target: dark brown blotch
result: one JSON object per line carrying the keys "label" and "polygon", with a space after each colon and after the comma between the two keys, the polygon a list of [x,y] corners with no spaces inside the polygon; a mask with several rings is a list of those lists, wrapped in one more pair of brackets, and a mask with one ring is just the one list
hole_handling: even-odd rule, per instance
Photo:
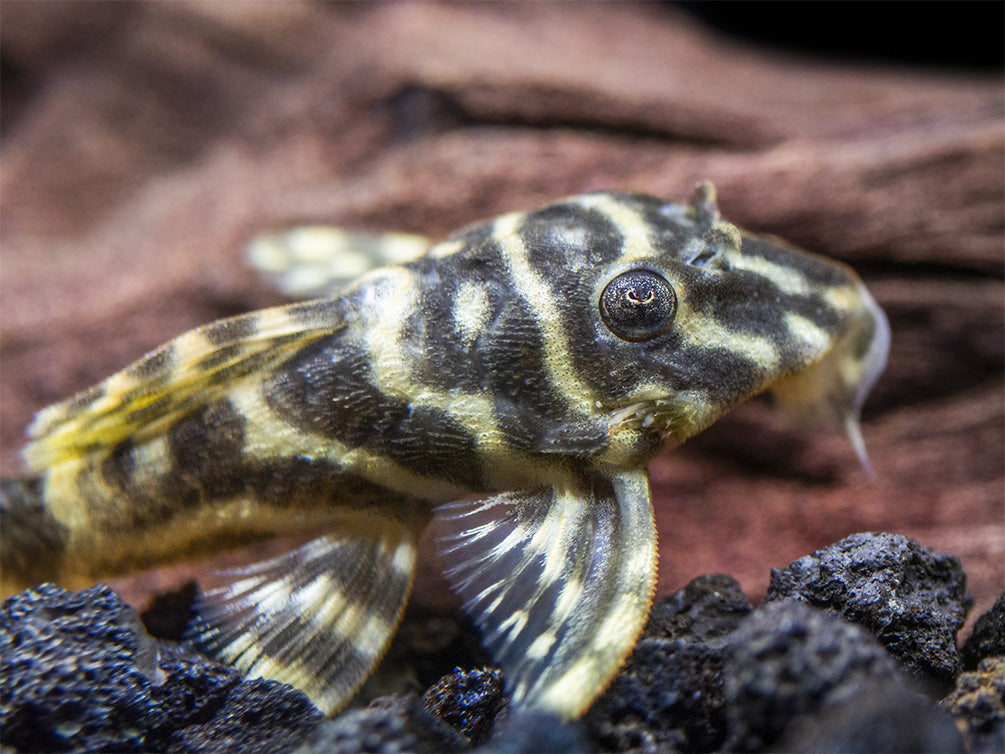
{"label": "dark brown blotch", "polygon": [[238,360],[245,349],[240,342],[217,347],[216,349],[198,360],[195,365],[196,369],[202,372],[211,372],[230,362]]}
{"label": "dark brown blotch", "polygon": [[257,319],[253,316],[243,316],[235,318],[219,321],[203,327],[200,332],[208,342],[215,346],[219,346],[236,342],[254,335],[257,331]]}
{"label": "dark brown blotch", "polygon": [[458,423],[447,416],[441,411],[431,407],[417,406],[412,408],[408,415],[384,441],[376,444],[376,448],[404,467],[421,475],[432,476],[461,484],[472,490],[481,489],[484,485],[481,465],[473,436]]}
{"label": "dark brown blotch", "polygon": [[137,381],[148,381],[162,376],[170,370],[174,363],[175,355],[175,349],[172,344],[168,344],[144,356],[128,368],[128,375]]}
{"label": "dark brown blotch", "polygon": [[134,447],[132,441],[127,439],[115,446],[111,453],[101,461],[101,472],[103,480],[111,487],[120,491],[125,490],[132,486],[132,476],[135,466]]}
{"label": "dark brown blotch", "polygon": [[244,488],[243,459],[245,419],[228,400],[224,399],[207,405],[180,419],[168,430],[168,441],[172,463],[172,475],[186,486],[196,487],[206,497],[219,499],[235,494]]}
{"label": "dark brown blotch", "polygon": [[305,329],[315,329],[319,327],[329,327],[333,329],[340,327],[343,323],[345,318],[345,303],[339,299],[321,299],[289,306],[285,311],[287,315],[291,320],[301,323]]}
{"label": "dark brown blotch", "polygon": [[388,436],[408,415],[408,406],[400,399],[386,395],[368,381],[370,371],[366,356],[360,349],[331,339],[326,339],[304,349],[263,383],[263,392],[270,407],[286,421],[306,431],[335,439],[351,447],[372,447],[379,438]]}
{"label": "dark brown blotch", "polygon": [[3,572],[5,582],[15,582],[22,586],[28,586],[45,581],[58,580],[62,558],[68,539],[68,530],[53,517],[44,503],[44,486],[41,478],[0,478],[0,568]]}
{"label": "dark brown blotch", "polygon": [[459,482],[473,488],[480,488],[481,472],[473,437],[461,426],[436,408],[411,405],[401,397],[385,394],[369,382],[370,368],[365,354],[357,347],[329,339],[306,349],[263,383],[263,390],[270,407],[286,421],[305,431],[335,439],[348,446],[372,450],[419,474]]}
{"label": "dark brown blotch", "polygon": [[147,424],[153,420],[165,415],[170,411],[174,403],[175,399],[174,395],[168,394],[160,397],[143,406],[132,410],[127,413],[125,419],[127,424],[138,427]]}
{"label": "dark brown blotch", "polygon": [[547,421],[559,421],[565,418],[568,408],[560,389],[552,384],[544,359],[544,343],[537,321],[522,302],[510,301],[485,331],[477,357],[485,385],[494,397],[513,402],[525,415]]}
{"label": "dark brown blotch", "polygon": [[[541,275],[551,281],[561,274],[579,270],[584,267],[601,267],[611,263],[623,254],[624,238],[620,229],[600,212],[574,204],[557,204],[527,215],[519,231],[520,237],[527,250],[529,263]],[[570,238],[578,238],[582,233],[582,241],[572,246],[569,242]]]}
{"label": "dark brown blotch", "polygon": [[70,416],[84,411],[95,402],[101,398],[106,394],[105,383],[99,383],[74,396],[69,400],[66,413]]}

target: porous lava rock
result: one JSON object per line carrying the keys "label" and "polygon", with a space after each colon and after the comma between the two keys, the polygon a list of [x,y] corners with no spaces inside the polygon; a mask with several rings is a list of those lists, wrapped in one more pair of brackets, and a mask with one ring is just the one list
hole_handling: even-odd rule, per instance
{"label": "porous lava rock", "polygon": [[794,599],[834,611],[865,628],[913,675],[944,693],[951,687],[962,666],[955,636],[963,624],[972,601],[966,589],[966,577],[957,557],[930,549],[905,536],[886,533],[855,534],[793,562],[781,569],[773,569],[765,602]]}
{"label": "porous lava rock", "polygon": [[6,599],[0,611],[0,724],[4,746],[19,751],[169,751],[180,753],[226,748],[251,752],[270,751],[296,743],[320,721],[321,714],[301,693],[284,684],[262,680],[242,681],[236,670],[212,662],[184,648],[154,641],[143,629],[135,611],[103,584],[73,594],[47,583]]}
{"label": "porous lava rock", "polygon": [[1003,592],[988,611],[983,614],[975,621],[973,630],[961,648],[961,658],[964,670],[974,670],[983,659],[995,656],[1005,656],[1005,592]]}
{"label": "porous lava rock", "polygon": [[603,748],[616,751],[639,750],[708,751],[717,749],[724,740],[726,731],[722,689],[723,642],[752,608],[736,581],[724,574],[698,577],[680,591],[655,602],[643,634],[625,665],[606,691],[593,705],[584,720],[594,740]]}
{"label": "porous lava rock", "polygon": [[831,611],[821,610],[795,600],[786,600],[764,605],[752,613],[730,637],[723,668],[724,690],[728,736],[723,748],[729,751],[759,752],[773,746],[796,717],[851,700],[868,683],[896,686],[904,681],[897,664],[881,645],[862,628],[844,620]]}
{"label": "porous lava rock", "polygon": [[[836,610],[816,608],[799,599],[774,600],[753,610],[738,583],[726,575],[698,577],[679,592],[656,601],[644,632],[624,667],[581,721],[563,722],[546,713],[508,708],[499,672],[491,668],[457,669],[429,685],[423,697],[410,692],[380,699],[326,721],[301,693],[281,684],[262,680],[242,681],[237,671],[205,659],[186,645],[152,639],[143,630],[135,612],[104,585],[73,594],[47,584],[7,599],[0,614],[2,696],[0,714],[4,746],[17,751],[107,750],[192,752],[239,748],[251,752],[301,747],[301,751],[442,752],[626,751],[645,752],[765,751],[960,751],[965,740],[970,752],[1001,751],[1005,678],[1001,657],[984,658],[976,672],[963,674],[941,711],[905,675],[905,656],[896,659],[861,625],[848,622]],[[414,625],[404,627],[389,658],[412,658],[430,647],[436,662],[415,664],[406,685],[445,660],[445,641],[460,664],[472,658],[462,650],[478,638],[466,620],[413,613]],[[158,604],[158,624],[176,633],[191,609],[188,589]],[[891,577],[888,559],[863,558],[856,574],[864,583],[873,578],[885,589]],[[972,642],[993,649],[995,610],[978,622]],[[936,568],[918,574],[914,592],[936,592],[946,580]],[[944,628],[933,621],[919,627],[913,652],[922,652]],[[441,641],[430,641],[431,626],[440,626]],[[925,557],[943,563],[945,556],[929,551]],[[876,534],[870,542],[891,541]]]}
{"label": "porous lava rock", "polygon": [[600,750],[590,741],[580,721],[563,721],[552,713],[538,711],[515,711],[511,708],[501,721],[491,740],[483,746],[473,750],[473,754],[538,754],[543,751],[552,754],[583,754]]}
{"label": "porous lava rock", "polygon": [[956,720],[956,724],[963,734],[969,752],[1005,752],[1005,656],[994,656],[982,660],[974,671],[961,674],[954,690],[944,701]]}
{"label": "porous lava rock", "polygon": [[388,697],[375,700],[367,708],[349,710],[317,727],[297,750],[297,754],[328,754],[332,752],[357,752],[371,754],[449,754],[466,751],[471,747],[468,739],[431,713],[416,695],[410,694],[401,697]]}
{"label": "porous lava rock", "polygon": [[811,752],[818,754],[885,754],[889,752],[912,752],[916,754],[964,754],[967,750],[950,714],[934,705],[929,698],[905,684],[881,684],[866,684],[851,698],[840,704],[826,706],[815,713],[796,719],[776,747],[779,751],[796,753]]}
{"label": "porous lava rock", "polygon": [[422,699],[428,709],[474,744],[484,743],[491,732],[491,725],[501,710],[505,708],[507,701],[504,692],[502,674],[498,669],[484,668],[468,671],[457,668],[453,673],[443,677],[425,692]]}
{"label": "porous lava rock", "polygon": [[702,575],[692,580],[681,590],[656,601],[651,609],[648,621],[643,633],[643,637],[662,637],[685,641],[713,643],[731,633],[753,609],[737,580],[730,576],[722,574]]}

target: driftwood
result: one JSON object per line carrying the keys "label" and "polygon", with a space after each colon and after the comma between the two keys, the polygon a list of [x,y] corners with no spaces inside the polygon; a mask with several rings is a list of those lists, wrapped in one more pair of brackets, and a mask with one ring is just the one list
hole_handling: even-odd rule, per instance
{"label": "driftwood", "polygon": [[[865,436],[878,477],[870,483],[843,440],[788,428],[762,404],[748,406],[652,467],[662,545],[661,592],[704,572],[735,574],[754,599],[765,589],[770,569],[860,529],[899,532],[961,557],[980,611],[1005,587],[1005,490],[1003,486],[1003,215],[1003,90],[1001,76],[835,64],[772,52],[724,40],[668,7],[653,5],[354,5],[260,4],[42,5],[6,3],[3,9],[2,293],[0,450],[5,471],[15,471],[23,429],[36,409],[90,385],[164,340],[205,321],[278,302],[242,265],[242,244],[257,232],[310,220],[438,235],[492,214],[591,189],[637,189],[679,200],[703,177],[716,182],[724,214],[738,224],[850,262],[863,274],[893,322],[890,366],[866,408]],[[134,582],[133,595],[162,580]]]}

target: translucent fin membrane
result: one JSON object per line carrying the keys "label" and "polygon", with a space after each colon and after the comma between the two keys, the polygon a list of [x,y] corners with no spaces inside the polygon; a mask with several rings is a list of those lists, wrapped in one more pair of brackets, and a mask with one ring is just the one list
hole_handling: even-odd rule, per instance
{"label": "translucent fin membrane", "polygon": [[501,666],[515,706],[546,709],[568,718],[581,714],[609,681],[631,649],[647,617],[656,578],[656,537],[646,475],[640,471],[626,473],[586,489],[544,489],[500,495],[482,500],[440,506],[434,516],[438,545],[447,565],[446,575],[453,588],[465,601],[465,608],[482,631],[484,642]]}
{"label": "translucent fin membrane", "polygon": [[330,714],[340,708],[350,699],[383,654],[398,623],[412,583],[416,551],[415,534],[390,517],[374,536],[324,536],[282,556],[224,574],[231,583],[201,595],[197,608],[200,619],[198,639],[207,649],[251,676],[287,682],[305,692],[320,710]]}

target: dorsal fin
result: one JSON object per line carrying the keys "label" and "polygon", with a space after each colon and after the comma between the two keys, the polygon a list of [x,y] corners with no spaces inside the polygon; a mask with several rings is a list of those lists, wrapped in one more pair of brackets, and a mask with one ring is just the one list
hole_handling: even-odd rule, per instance
{"label": "dorsal fin", "polygon": [[230,582],[200,595],[197,604],[198,615],[197,640],[209,651],[253,677],[262,677],[288,683],[304,692],[317,707],[329,715],[345,705],[383,655],[398,623],[413,580],[417,537],[409,527],[390,517],[382,517],[371,533],[334,534],[323,536],[279,557],[223,574]]}
{"label": "dorsal fin", "polygon": [[503,494],[481,500],[452,503],[435,509],[434,516],[438,546],[447,566],[447,580],[465,602],[465,609],[482,631],[484,643],[500,665],[515,706],[550,710],[566,718],[579,715],[606,685],[630,651],[648,615],[656,579],[656,536],[645,472],[633,471],[577,489],[542,489]]}
{"label": "dorsal fin", "polygon": [[281,361],[318,338],[338,331],[343,325],[341,309],[334,301],[323,300],[279,307],[216,322],[181,335],[87,391],[40,411],[28,431],[32,439],[23,452],[29,467],[38,471],[64,460],[111,448],[126,438],[138,440],[162,420],[213,401],[240,378]]}

